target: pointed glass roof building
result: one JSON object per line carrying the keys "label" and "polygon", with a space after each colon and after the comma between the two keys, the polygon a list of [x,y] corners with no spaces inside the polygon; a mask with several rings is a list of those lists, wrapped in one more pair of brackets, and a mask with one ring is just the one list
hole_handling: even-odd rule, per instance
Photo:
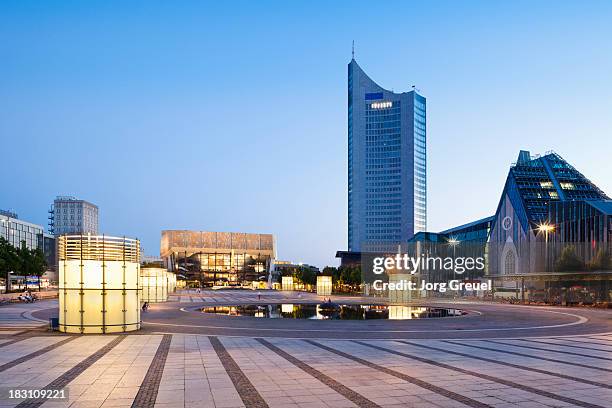
{"label": "pointed glass roof building", "polygon": [[370,79],[353,58],[348,66],[348,252],[369,252],[393,250],[399,244],[406,243],[415,233],[426,230],[427,223],[426,116],[426,99],[415,90],[397,94],[383,88]]}
{"label": "pointed glass roof building", "polygon": [[555,270],[555,260],[564,246],[571,245],[583,261],[588,261],[601,249],[609,248],[612,237],[612,202],[608,196],[581,173],[556,153],[550,152],[542,156],[531,156],[528,151],[521,151],[515,164],[511,166],[496,212],[489,239],[489,273],[495,275],[507,275]]}
{"label": "pointed glass roof building", "polygon": [[501,199],[498,205],[497,214],[498,222],[508,216],[507,212],[511,207],[513,215],[523,231],[536,228],[543,223],[548,221],[549,209],[554,202],[565,201],[588,200],[609,200],[609,197],[581,173],[556,153],[550,152],[542,156],[531,156],[529,151],[520,151],[517,162],[512,165],[509,172]]}

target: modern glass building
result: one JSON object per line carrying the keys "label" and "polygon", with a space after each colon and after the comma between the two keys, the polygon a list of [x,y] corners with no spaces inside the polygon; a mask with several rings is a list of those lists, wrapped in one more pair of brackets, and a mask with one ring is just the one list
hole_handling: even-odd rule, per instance
{"label": "modern glass building", "polygon": [[574,200],[570,201],[562,201],[554,202],[549,209],[549,223],[554,226],[555,230],[550,236],[551,242],[581,242],[586,249],[585,257],[589,259],[595,257],[597,247],[606,244],[612,249],[612,200],[597,200],[577,201]]}
{"label": "modern glass building", "polygon": [[17,214],[7,211],[0,211],[0,237],[4,238],[12,245],[19,249],[24,241],[26,246],[29,249],[35,249],[41,247],[42,242],[41,241],[44,231],[42,226],[24,221],[18,218]]}
{"label": "modern glass building", "polygon": [[367,76],[353,58],[348,67],[348,252],[375,251],[385,251],[409,240],[415,233],[426,230],[427,223],[426,194],[426,99],[415,90],[402,93],[395,93],[382,88]]}
{"label": "modern glass building", "polygon": [[[521,151],[516,162],[510,169],[496,213],[489,240],[491,247],[489,270],[490,274],[509,275],[519,273],[550,271],[553,267],[553,254],[551,245],[553,241],[559,242],[563,222],[557,214],[570,214],[560,204],[580,201],[591,202],[605,202],[610,199],[593,183],[560,156],[553,152],[540,156],[531,156],[528,151]],[[578,243],[589,234],[584,231],[582,237],[576,233],[566,243]],[[593,229],[593,225],[585,224],[581,228]]]}
{"label": "modern glass building", "polygon": [[517,161],[510,169],[490,232],[488,255],[488,278],[493,279],[493,285],[496,295],[512,296],[527,300],[559,304],[609,302],[612,298],[612,201],[607,195],[575,168],[556,153],[550,152],[542,156],[533,156],[527,151],[521,151]]}
{"label": "modern glass building", "polygon": [[250,285],[254,282],[268,283],[276,254],[274,237],[270,234],[260,234],[173,230],[163,230],[161,238],[160,254],[166,268],[189,281],[196,282],[203,286],[228,285]]}

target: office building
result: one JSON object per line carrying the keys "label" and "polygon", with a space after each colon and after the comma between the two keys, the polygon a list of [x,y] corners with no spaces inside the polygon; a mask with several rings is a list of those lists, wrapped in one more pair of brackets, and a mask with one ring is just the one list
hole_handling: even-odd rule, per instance
{"label": "office building", "polygon": [[57,196],[49,212],[49,231],[56,236],[67,234],[88,234],[97,235],[99,228],[99,221],[98,217],[99,211],[98,207],[92,203],[69,196]]}
{"label": "office building", "polygon": [[204,286],[242,285],[251,285],[255,282],[264,284],[270,281],[273,262],[276,257],[276,252],[274,236],[269,234],[172,230],[163,230],[161,236],[160,255],[167,269],[177,274],[179,278],[183,278],[192,283]]}
{"label": "office building", "polygon": [[21,247],[23,241],[25,242],[27,249],[37,249],[42,242],[41,241],[44,232],[44,228],[42,226],[21,220],[16,213],[8,211],[0,211],[0,237],[4,238],[12,245],[17,248]]}
{"label": "office building", "polygon": [[[15,212],[0,210],[0,237],[6,239],[10,244],[16,248],[21,248],[23,242],[25,242],[26,247],[31,250],[40,249],[43,253],[47,266],[46,273],[42,276],[43,280],[53,284],[57,281],[56,266],[56,256],[55,237],[45,232],[42,226],[21,220]],[[16,275],[12,275],[13,285],[24,277]]]}
{"label": "office building", "polygon": [[375,251],[386,251],[408,241],[416,233],[427,229],[426,175],[426,99],[414,89],[408,92],[397,93],[384,89],[370,79],[353,58],[348,65],[348,252]]}

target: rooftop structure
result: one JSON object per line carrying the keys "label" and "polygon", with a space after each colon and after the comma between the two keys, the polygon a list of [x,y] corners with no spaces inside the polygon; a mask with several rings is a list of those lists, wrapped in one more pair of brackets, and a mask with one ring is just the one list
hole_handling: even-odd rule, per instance
{"label": "rooftop structure", "polygon": [[547,219],[549,204],[556,201],[589,200],[604,200],[609,199],[598,187],[556,153],[550,152],[543,156],[531,156],[528,151],[520,151],[517,162],[513,164],[509,172],[504,191],[507,192],[514,207],[517,211],[518,218],[524,229],[528,229],[528,224],[536,225]]}

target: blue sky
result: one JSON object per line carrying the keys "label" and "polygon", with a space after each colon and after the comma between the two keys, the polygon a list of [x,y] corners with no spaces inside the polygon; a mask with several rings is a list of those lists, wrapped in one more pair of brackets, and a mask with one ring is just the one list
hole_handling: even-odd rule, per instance
{"label": "blue sky", "polygon": [[554,149],[610,195],[612,192],[612,3],[608,2],[325,2],[51,2],[5,1],[0,4],[0,133],[3,177],[0,192],[0,208],[15,209],[22,219],[46,225],[47,208],[57,194],[74,195],[100,205],[101,232],[139,237],[148,254],[158,254],[161,229],[189,229],[275,233],[279,258],[321,265],[335,264],[334,251],[346,248],[346,69],[354,39],[357,61],[373,80],[389,90],[404,91],[416,85],[428,99],[428,191],[429,230],[436,231],[493,214],[509,167],[522,148],[539,154]]}

